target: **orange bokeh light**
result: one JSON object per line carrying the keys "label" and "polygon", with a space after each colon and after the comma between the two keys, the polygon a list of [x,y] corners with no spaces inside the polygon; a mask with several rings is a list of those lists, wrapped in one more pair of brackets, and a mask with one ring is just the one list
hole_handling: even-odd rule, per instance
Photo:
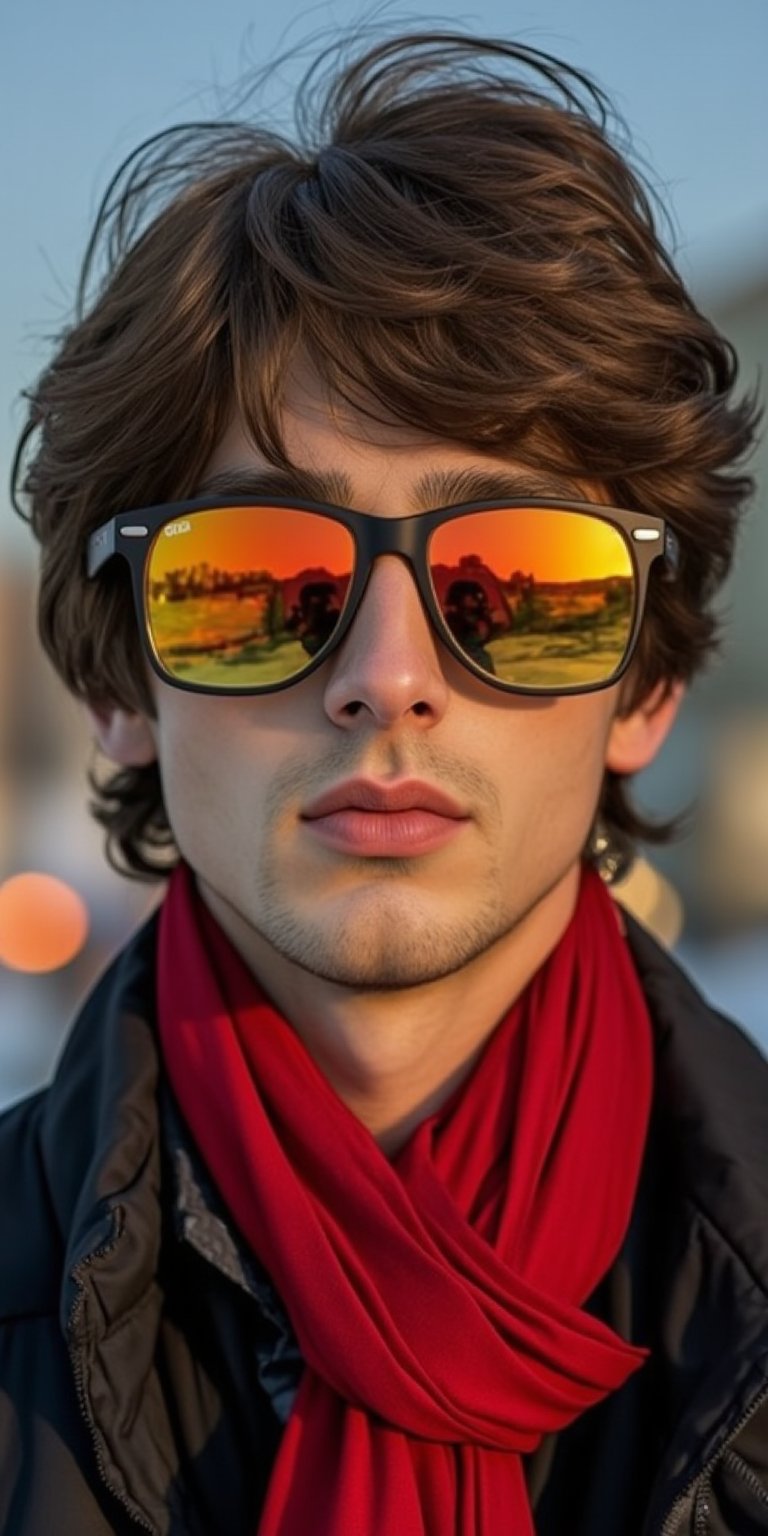
{"label": "orange bokeh light", "polygon": [[0,885],[0,964],[19,971],[39,973],[52,971],[63,967],[76,957],[86,941],[89,925],[87,908],[78,893],[64,882],[50,875],[28,872],[11,877]]}

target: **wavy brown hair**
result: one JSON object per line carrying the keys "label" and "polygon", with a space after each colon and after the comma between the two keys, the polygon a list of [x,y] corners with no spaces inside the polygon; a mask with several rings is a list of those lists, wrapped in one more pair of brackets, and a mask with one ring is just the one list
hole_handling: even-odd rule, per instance
{"label": "wavy brown hair", "polygon": [[[629,710],[659,682],[691,679],[719,643],[711,602],[731,563],[738,516],[752,483],[739,466],[754,437],[755,401],[734,398],[736,363],[732,348],[693,304],[660,239],[649,188],[614,141],[616,130],[608,100],[589,78],[549,55],[521,45],[442,32],[391,37],[347,58],[343,43],[322,53],[298,88],[294,139],[247,120],[181,125],[149,139],[124,162],[105,194],[85,256],[75,318],[33,391],[15,463],[14,492],[42,547],[39,624],[43,645],[70,691],[96,705],[117,704],[155,716],[124,563],[112,560],[92,583],[83,570],[88,533],[117,511],[190,496],[236,408],[268,461],[286,466],[280,426],[281,389],[298,348],[338,397],[479,450],[602,481],[613,502],[668,518],[681,543],[681,564],[674,581],[651,580],[646,623],[620,707]],[[136,876],[166,874],[173,848],[157,766],[90,777],[111,863]],[[672,825],[651,825],[630,805],[625,778],[607,772],[601,796],[601,818],[619,846],[668,837]]]}

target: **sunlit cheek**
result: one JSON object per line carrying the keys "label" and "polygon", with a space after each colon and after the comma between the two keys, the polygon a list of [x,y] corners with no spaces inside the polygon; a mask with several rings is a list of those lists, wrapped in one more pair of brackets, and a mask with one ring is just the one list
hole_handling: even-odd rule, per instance
{"label": "sunlit cheek", "polygon": [[[568,852],[573,857],[579,852],[592,824],[604,777],[604,758],[612,713],[612,701],[603,694],[558,699],[527,716],[525,732],[509,734],[506,755],[509,771],[500,776],[506,826],[516,842],[521,839],[537,849],[542,858],[547,850]],[[504,762],[501,740],[497,741],[496,762]]]}

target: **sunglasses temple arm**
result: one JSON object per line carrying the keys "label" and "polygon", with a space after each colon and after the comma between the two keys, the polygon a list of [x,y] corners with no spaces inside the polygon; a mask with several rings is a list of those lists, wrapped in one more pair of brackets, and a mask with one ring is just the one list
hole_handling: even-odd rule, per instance
{"label": "sunglasses temple arm", "polygon": [[89,538],[87,548],[87,575],[89,579],[95,576],[107,560],[115,553],[116,541],[116,535],[115,520],[114,519],[94,532]]}
{"label": "sunglasses temple arm", "polygon": [[665,533],[664,555],[667,567],[668,578],[672,579],[678,573],[680,565],[680,543],[672,529],[666,526]]}

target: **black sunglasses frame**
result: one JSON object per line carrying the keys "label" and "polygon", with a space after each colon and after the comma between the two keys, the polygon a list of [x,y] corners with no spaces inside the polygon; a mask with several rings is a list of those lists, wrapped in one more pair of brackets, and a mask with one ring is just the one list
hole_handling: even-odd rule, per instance
{"label": "black sunglasses frame", "polygon": [[[292,687],[318,669],[341,644],[357,613],[375,559],[384,554],[400,555],[409,563],[423,604],[441,641],[468,671],[489,686],[509,694],[524,696],[559,696],[598,692],[619,682],[629,666],[640,633],[651,565],[663,556],[671,577],[679,567],[679,540],[661,518],[597,503],[567,500],[527,498],[466,502],[394,519],[300,498],[250,496],[193,499],[119,513],[89,535],[87,550],[87,577],[92,580],[112,557],[121,557],[129,563],[135,608],[145,652],[154,671],[165,684],[187,691],[224,696],[259,696]],[[155,536],[164,526],[196,512],[230,508],[271,507],[315,513],[343,525],[352,534],[355,557],[350,584],[337,627],[326,643],[297,674],[279,682],[246,687],[222,688],[184,681],[167,672],[154,649],[145,600],[145,569]],[[428,566],[428,544],[433,531],[447,522],[472,513],[533,508],[587,514],[610,524],[621,533],[631,560],[634,577],[634,608],[627,646],[618,667],[603,682],[554,687],[509,684],[486,671],[461,649],[441,613]]]}

